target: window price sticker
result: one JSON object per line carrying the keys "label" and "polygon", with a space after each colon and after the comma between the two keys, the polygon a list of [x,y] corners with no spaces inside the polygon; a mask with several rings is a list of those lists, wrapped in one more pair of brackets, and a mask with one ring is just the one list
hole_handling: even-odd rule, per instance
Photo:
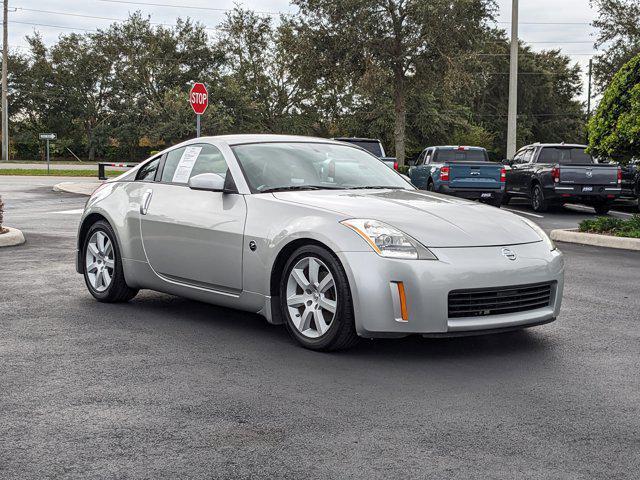
{"label": "window price sticker", "polygon": [[186,148],[181,157],[174,173],[172,180],[175,183],[187,183],[188,181],[195,163],[202,149],[200,146],[192,146]]}

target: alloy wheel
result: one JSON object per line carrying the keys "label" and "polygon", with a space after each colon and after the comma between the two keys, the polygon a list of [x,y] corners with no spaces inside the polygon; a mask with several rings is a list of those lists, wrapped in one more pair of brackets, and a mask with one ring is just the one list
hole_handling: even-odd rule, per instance
{"label": "alloy wheel", "polygon": [[93,233],[88,242],[86,250],[85,263],[85,270],[89,281],[93,289],[98,292],[103,292],[108,289],[113,279],[115,266],[115,254],[112,243],[108,236],[102,231],[98,230]]}
{"label": "alloy wheel", "polygon": [[304,336],[310,338],[318,338],[328,331],[335,317],[337,306],[337,293],[335,281],[333,276],[325,264],[319,259],[315,257],[304,257],[298,261],[289,273],[286,289],[286,302],[289,315],[295,328]]}

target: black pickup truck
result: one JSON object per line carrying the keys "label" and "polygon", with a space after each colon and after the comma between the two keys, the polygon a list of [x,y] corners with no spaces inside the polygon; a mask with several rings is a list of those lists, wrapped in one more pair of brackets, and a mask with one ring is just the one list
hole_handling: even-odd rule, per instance
{"label": "black pickup truck", "polygon": [[590,155],[585,152],[586,146],[573,144],[532,144],[519,150],[513,160],[504,162],[509,166],[506,173],[506,192],[503,198],[503,203],[507,204],[512,197],[528,198],[533,209],[538,212],[544,212],[552,205],[561,205],[565,203],[578,203],[593,207],[598,214],[607,214],[614,200],[620,196],[622,172],[619,166],[596,163]]}

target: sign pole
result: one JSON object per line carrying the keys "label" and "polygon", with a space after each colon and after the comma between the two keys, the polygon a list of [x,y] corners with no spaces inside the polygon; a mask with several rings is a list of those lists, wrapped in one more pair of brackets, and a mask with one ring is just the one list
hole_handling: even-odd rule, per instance
{"label": "sign pole", "polygon": [[189,93],[189,102],[196,116],[196,138],[201,137],[201,116],[205,111],[208,105],[208,92],[205,85],[202,83],[198,82],[194,83]]}
{"label": "sign pole", "polygon": [[50,157],[49,140],[47,137],[46,142],[46,147],[47,165],[47,174],[50,175]]}

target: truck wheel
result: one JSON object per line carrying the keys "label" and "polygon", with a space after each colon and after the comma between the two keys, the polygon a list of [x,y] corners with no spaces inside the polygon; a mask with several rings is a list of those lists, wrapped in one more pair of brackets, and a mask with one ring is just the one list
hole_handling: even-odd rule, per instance
{"label": "truck wheel", "polygon": [[503,198],[495,198],[485,202],[489,205],[499,208],[502,206],[503,202]]}
{"label": "truck wheel", "polygon": [[427,190],[432,192],[436,190],[435,189],[434,182],[431,180],[429,180],[427,186]]}
{"label": "truck wheel", "polygon": [[611,207],[612,206],[608,203],[602,203],[598,204],[595,204],[593,207],[595,211],[596,214],[601,215],[606,215],[609,211]]}
{"label": "truck wheel", "polygon": [[535,184],[532,190],[531,199],[531,205],[534,211],[539,212],[546,212],[548,209],[548,203],[545,198],[542,188],[539,184]]}

